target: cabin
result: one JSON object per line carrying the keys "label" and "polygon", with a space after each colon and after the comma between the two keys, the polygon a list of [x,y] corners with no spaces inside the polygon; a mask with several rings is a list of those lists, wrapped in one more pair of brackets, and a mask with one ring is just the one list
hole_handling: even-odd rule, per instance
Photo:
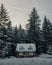
{"label": "cabin", "polygon": [[36,52],[36,45],[33,43],[18,43],[16,49],[16,56],[19,57],[30,57],[35,56]]}

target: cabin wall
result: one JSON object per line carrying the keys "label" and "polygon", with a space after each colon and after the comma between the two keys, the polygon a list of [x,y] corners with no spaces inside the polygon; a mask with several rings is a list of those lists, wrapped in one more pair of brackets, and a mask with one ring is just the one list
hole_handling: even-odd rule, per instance
{"label": "cabin wall", "polygon": [[16,52],[16,56],[19,57],[21,56],[25,57],[29,57],[37,55],[36,54],[35,50],[34,52]]}

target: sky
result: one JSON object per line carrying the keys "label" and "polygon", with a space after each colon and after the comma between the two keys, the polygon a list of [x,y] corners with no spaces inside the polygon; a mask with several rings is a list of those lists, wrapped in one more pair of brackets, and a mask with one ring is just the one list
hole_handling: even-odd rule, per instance
{"label": "sky", "polygon": [[[52,0],[0,0],[0,6],[2,2],[3,3],[8,12],[8,16],[9,15],[12,22],[12,26],[16,26],[15,25],[19,26],[20,23],[24,29],[25,28],[27,23],[28,23],[29,15],[31,12],[33,8],[34,7],[35,7],[37,11],[39,16],[40,16],[41,21],[44,21],[43,20],[44,16],[48,16],[46,17],[49,18],[52,23]],[[41,23],[42,23],[43,22],[41,22]]]}

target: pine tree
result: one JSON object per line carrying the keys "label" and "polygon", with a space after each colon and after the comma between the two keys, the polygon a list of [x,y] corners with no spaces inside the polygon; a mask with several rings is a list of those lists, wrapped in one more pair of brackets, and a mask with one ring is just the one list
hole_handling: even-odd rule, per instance
{"label": "pine tree", "polygon": [[16,46],[19,41],[18,35],[18,31],[17,26],[13,29],[12,30],[12,34],[10,35],[12,35],[11,39],[12,37],[10,48],[11,48],[10,53],[10,55],[15,56]]}
{"label": "pine tree", "polygon": [[0,9],[0,27],[9,27],[7,26],[9,19],[9,17],[7,11],[4,6],[2,2]]}
{"label": "pine tree", "polygon": [[35,42],[36,43],[37,51],[38,54],[38,48],[39,38],[40,26],[39,28],[40,22],[40,21],[39,17],[35,8],[34,7],[31,13],[28,21],[29,21],[28,26],[27,24],[28,28],[28,41],[31,42]]}
{"label": "pine tree", "polygon": [[43,52],[46,53],[48,48],[47,47],[50,42],[51,42],[52,37],[51,30],[52,32],[51,28],[52,26],[50,22],[46,17],[45,15],[44,20],[42,28],[43,36],[44,41],[43,48]]}
{"label": "pine tree", "polygon": [[13,34],[14,32],[14,43],[15,43],[19,42],[18,33],[17,25],[14,29]]}
{"label": "pine tree", "polygon": [[19,41],[20,43],[25,42],[25,32],[20,23],[18,31],[19,38]]}
{"label": "pine tree", "polygon": [[0,19],[1,21],[5,21],[5,22],[9,20],[9,17],[7,11],[4,6],[2,2],[0,10]]}
{"label": "pine tree", "polygon": [[7,24],[8,28],[11,28],[11,24],[12,24],[10,20],[9,21]]}
{"label": "pine tree", "polygon": [[[8,41],[11,45],[12,37],[11,39],[12,35],[12,34],[11,21],[10,22],[9,17],[7,11],[4,6],[5,5],[1,4],[0,11],[0,50],[6,52],[7,53],[6,49],[5,51],[6,47],[8,48]],[[11,50],[9,49],[8,49],[9,51]],[[10,46],[10,48],[11,48],[11,47]]]}

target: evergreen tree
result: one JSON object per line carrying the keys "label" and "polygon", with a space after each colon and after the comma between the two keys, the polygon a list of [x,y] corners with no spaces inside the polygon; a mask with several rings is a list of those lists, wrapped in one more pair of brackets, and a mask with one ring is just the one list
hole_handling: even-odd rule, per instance
{"label": "evergreen tree", "polygon": [[25,31],[22,27],[20,23],[18,31],[19,38],[19,41],[20,43],[25,42]]}
{"label": "evergreen tree", "polygon": [[18,43],[19,42],[18,33],[17,25],[14,29],[13,34],[14,32],[14,43]]}
{"label": "evergreen tree", "polygon": [[9,24],[8,21],[9,21],[9,17],[7,11],[4,6],[5,5],[1,4],[0,11],[0,27],[8,27],[7,23],[8,24]]}
{"label": "evergreen tree", "polygon": [[5,21],[5,22],[9,20],[9,17],[7,11],[4,6],[5,5],[1,4],[0,11],[0,19],[1,21]]}
{"label": "evergreen tree", "polygon": [[52,36],[51,32],[52,30],[51,28],[52,26],[49,20],[45,17],[44,16],[44,20],[42,28],[43,36],[44,41],[43,48],[43,52],[46,53],[48,48],[47,47],[50,42],[51,42]]}
{"label": "evergreen tree", "polygon": [[28,26],[28,41],[31,42],[35,42],[36,44],[37,49],[37,53],[38,53],[38,49],[39,37],[40,29],[39,24],[40,26],[40,21],[39,17],[35,8],[33,8],[33,10],[30,15],[28,22],[29,20],[29,22],[27,26]]}
{"label": "evergreen tree", "polygon": [[19,41],[18,35],[18,31],[17,26],[12,30],[12,32],[11,36],[12,35],[11,39],[12,38],[10,47],[11,47],[10,55],[15,56],[16,46]]}
{"label": "evergreen tree", "polygon": [[8,28],[11,28],[11,21],[9,19],[9,22],[7,24]]}
{"label": "evergreen tree", "polygon": [[[5,50],[7,46],[8,49],[8,41],[11,45],[11,43],[13,34],[12,36],[12,34],[11,21],[9,21],[9,19],[7,11],[4,6],[5,5],[1,4],[0,11],[0,49],[5,52],[8,52]],[[10,49],[7,50],[11,51],[10,50]],[[11,48],[11,47],[10,46],[10,48]]]}

